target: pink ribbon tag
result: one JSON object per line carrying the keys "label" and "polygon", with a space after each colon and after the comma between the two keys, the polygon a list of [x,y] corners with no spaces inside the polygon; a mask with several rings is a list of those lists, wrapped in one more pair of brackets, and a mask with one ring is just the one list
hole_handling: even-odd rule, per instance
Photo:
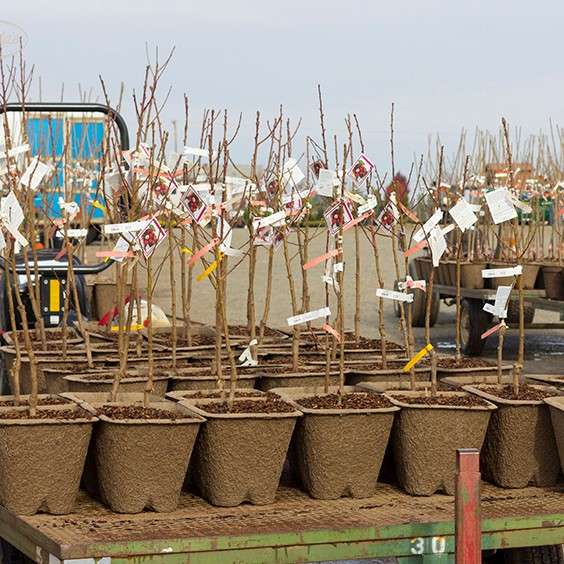
{"label": "pink ribbon tag", "polygon": [[337,341],[339,342],[341,341],[341,337],[339,333],[332,327],[328,324],[323,324],[322,329],[334,336]]}
{"label": "pink ribbon tag", "polygon": [[409,256],[421,250],[426,247],[427,247],[428,243],[427,240],[424,239],[416,245],[412,247],[406,251],[404,253],[405,256]]}
{"label": "pink ribbon tag", "polygon": [[373,210],[368,210],[370,211],[366,212],[360,216],[359,216],[343,226],[343,231],[345,231],[367,219],[369,216],[373,214]]}
{"label": "pink ribbon tag", "polygon": [[492,327],[486,331],[481,335],[481,339],[484,339],[496,332],[501,328],[501,327],[506,326],[504,322],[503,321],[498,324]]}
{"label": "pink ribbon tag", "polygon": [[190,257],[189,261],[189,265],[192,265],[199,259],[217,245],[221,241],[217,238],[213,238],[208,244],[203,247]]}
{"label": "pink ribbon tag", "polygon": [[324,261],[328,260],[328,259],[336,256],[342,252],[342,249],[335,249],[328,252],[309,261],[303,265],[303,270],[307,270],[315,266]]}

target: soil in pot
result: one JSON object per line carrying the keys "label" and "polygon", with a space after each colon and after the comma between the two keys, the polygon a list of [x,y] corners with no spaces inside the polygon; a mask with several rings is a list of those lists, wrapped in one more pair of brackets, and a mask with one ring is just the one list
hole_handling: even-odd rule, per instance
{"label": "soil in pot", "polygon": [[[60,349],[63,342],[63,331],[59,328],[44,328],[47,348],[48,351],[54,347]],[[72,327],[67,327],[67,344],[71,347],[83,341],[79,333]],[[40,351],[45,349],[45,348],[38,332],[30,329],[29,334],[31,341],[34,350]],[[2,334],[2,337],[8,346],[14,346],[13,331],[7,331]],[[25,346],[25,338],[23,330],[17,330],[16,333],[18,341],[22,346]]]}
{"label": "soil in pot", "polygon": [[344,496],[360,498],[373,496],[391,430],[394,416],[398,409],[383,395],[356,391],[349,386],[341,397],[333,387],[327,395],[321,389],[312,392],[305,388],[282,389],[278,391],[284,398],[292,402],[303,414],[297,423],[293,439],[293,455],[291,463],[296,465],[303,487],[311,497],[318,499],[336,499]]}
{"label": "soil in pot", "polygon": [[[110,392],[113,386],[114,374],[107,372],[101,372],[72,375],[66,375],[64,378],[68,385],[68,391],[73,392]],[[137,375],[134,373],[120,380],[119,387],[120,391],[125,392],[142,392],[145,388],[147,377],[143,375]],[[152,394],[163,397],[167,390],[169,376],[160,374],[153,377],[153,387]]]}
{"label": "soil in pot", "polygon": [[562,266],[556,265],[546,265],[542,267],[542,272],[546,294],[546,298],[557,300],[564,300],[564,271]]}
{"label": "soil in pot", "polygon": [[485,479],[501,487],[514,488],[522,488],[530,484],[538,486],[550,486],[556,483],[560,469],[556,443],[548,406],[543,402],[544,398],[559,394],[554,388],[521,384],[519,396],[515,396],[511,385],[496,385],[484,384],[467,386],[463,388],[494,403],[499,407],[492,415],[481,457],[482,474]]}
{"label": "soil in pot", "polygon": [[391,391],[384,394],[396,405],[402,408],[396,417],[392,438],[398,483],[408,494],[427,496],[439,491],[453,495],[455,490],[456,456],[456,448],[481,448],[484,440],[491,412],[496,409],[494,404],[464,392],[438,392],[436,397],[421,391]]}
{"label": "soil in pot", "polygon": [[301,414],[294,407],[279,399],[269,395],[269,397],[235,400],[231,410],[227,403],[220,400],[202,400],[195,405],[194,410],[206,419],[197,440],[192,463],[194,469],[193,476],[200,495],[213,505],[229,507],[248,502],[257,505],[269,504],[274,501],[284,462],[296,420]]}
{"label": "soil in pot", "polygon": [[[95,464],[97,484],[100,498],[113,511],[121,513],[137,513],[146,508],[159,512],[170,512],[176,509],[187,467],[200,425],[204,420],[182,404],[163,399],[152,398],[147,407],[142,404],[143,393],[126,393],[119,395],[117,403],[107,401],[107,394],[89,394],[67,394],[80,402],[85,402],[94,408],[100,419],[95,429],[90,453]],[[94,480],[90,477],[91,488]]]}
{"label": "soil in pot", "polygon": [[[40,512],[55,514],[71,513],[78,493],[81,476],[95,418],[89,412],[74,404],[54,404],[38,406],[35,418],[30,418],[27,408],[0,407],[0,503],[9,511],[16,514],[30,515]],[[13,397],[0,396],[0,401],[11,402]],[[22,396],[23,401],[28,401],[28,396]]]}
{"label": "soil in pot", "polygon": [[564,473],[564,396],[548,398],[544,400],[549,407],[552,422],[561,464],[561,469]]}
{"label": "soil in pot", "polygon": [[[437,378],[441,379],[445,377],[460,375],[479,378],[486,376],[494,376],[498,374],[497,365],[495,361],[474,357],[461,357],[459,364],[455,357],[437,357]],[[502,378],[511,374],[513,367],[509,365],[502,365]]]}

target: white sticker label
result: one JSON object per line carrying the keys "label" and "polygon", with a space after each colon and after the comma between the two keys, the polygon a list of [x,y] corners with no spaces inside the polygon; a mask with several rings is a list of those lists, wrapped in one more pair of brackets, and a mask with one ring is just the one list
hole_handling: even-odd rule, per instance
{"label": "white sticker label", "polygon": [[[68,229],[67,232],[67,236],[70,238],[81,238],[86,237],[88,233],[88,229],[84,228],[85,229]],[[64,230],[59,229],[56,233],[56,237],[59,238],[64,238]]]}
{"label": "white sticker label", "polygon": [[518,264],[518,266],[506,268],[494,269],[486,269],[482,270],[482,278],[491,278],[504,277],[517,276],[522,274],[522,266]]}
{"label": "white sticker label", "polygon": [[331,314],[329,307],[325,307],[320,309],[307,312],[306,313],[290,317],[287,320],[288,325],[291,326],[298,324],[304,323],[323,317],[329,317]]}
{"label": "white sticker label", "polygon": [[376,295],[377,297],[389,299],[402,302],[412,303],[414,298],[413,294],[409,294],[407,293],[394,291],[381,288],[376,289]]}
{"label": "white sticker label", "polygon": [[140,231],[146,227],[150,222],[150,220],[141,220],[137,221],[124,223],[112,224],[108,224],[103,226],[103,230],[104,234],[117,234],[128,233]]}

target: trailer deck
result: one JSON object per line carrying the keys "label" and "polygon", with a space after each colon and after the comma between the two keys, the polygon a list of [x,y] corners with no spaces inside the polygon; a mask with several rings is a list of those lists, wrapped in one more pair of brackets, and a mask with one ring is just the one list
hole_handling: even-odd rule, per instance
{"label": "trailer deck", "polygon": [[[418,561],[438,558],[442,562],[452,561],[454,556],[454,496],[411,497],[390,484],[380,484],[375,496],[365,499],[314,500],[295,488],[280,487],[275,504],[264,506],[244,505],[232,508],[213,507],[199,497],[183,492],[178,510],[172,513],[145,512],[133,515],[115,514],[81,491],[74,514],[63,516],[40,514],[32,516],[15,516],[0,507],[0,535],[35,561],[53,564],[122,563],[279,562],[304,562],[358,558],[396,557],[406,561]],[[482,491],[482,548],[489,549],[560,544],[564,542],[564,484],[550,488],[502,489],[483,482]]]}

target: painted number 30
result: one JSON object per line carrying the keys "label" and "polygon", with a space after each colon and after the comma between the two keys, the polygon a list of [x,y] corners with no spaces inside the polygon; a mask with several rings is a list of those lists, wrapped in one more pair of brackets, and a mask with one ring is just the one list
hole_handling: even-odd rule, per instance
{"label": "painted number 30", "polygon": [[[411,540],[411,553],[415,555],[420,555],[430,552],[434,554],[440,554],[446,552],[446,541],[445,537],[436,537],[426,538],[419,537]],[[427,551],[426,549],[427,544]]]}

